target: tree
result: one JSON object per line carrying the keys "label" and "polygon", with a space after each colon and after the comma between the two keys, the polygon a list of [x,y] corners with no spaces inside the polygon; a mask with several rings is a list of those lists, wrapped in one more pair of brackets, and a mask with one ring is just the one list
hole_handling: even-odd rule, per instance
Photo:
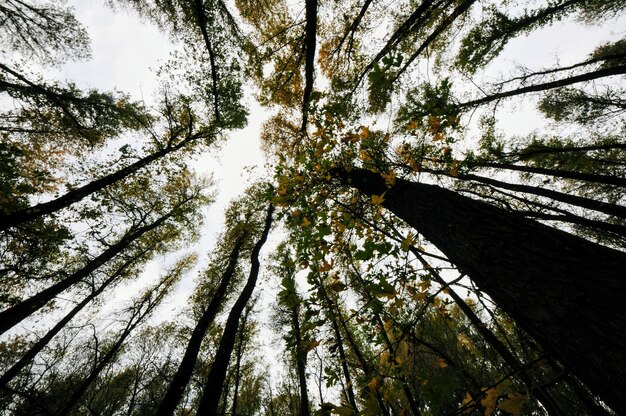
{"label": "tree", "polygon": [[[624,98],[625,41],[611,34],[580,53],[536,66],[502,59],[519,42],[542,36],[552,24],[603,26],[624,14],[625,0],[556,0],[484,3],[473,0],[362,1],[190,1],[114,0],[111,5],[131,8],[178,40],[181,50],[160,71],[164,83],[161,106],[154,110],[118,93],[81,91],[69,82],[47,81],[18,59],[35,55],[45,65],[64,47],[68,57],[85,58],[88,44],[83,30],[67,9],[12,0],[0,7],[5,32],[19,37],[0,67],[0,92],[15,104],[0,115],[0,253],[0,320],[5,326],[0,351],[3,411],[113,414],[116,407],[129,414],[207,413],[382,415],[485,414],[609,415],[626,412],[619,388],[626,383],[624,282],[621,275],[626,261]],[[187,250],[184,239],[197,235],[200,208],[208,202],[186,168],[190,157],[245,123],[244,88],[257,87],[258,101],[274,111],[260,135],[274,175],[270,192],[256,190],[231,205],[215,249],[201,260],[205,266],[187,303],[173,318],[165,312],[166,335],[146,328],[141,340],[131,336],[145,309],[114,307],[103,294],[142,280],[138,272],[147,261],[172,249]],[[250,300],[265,262],[259,256],[273,222],[280,223],[287,237],[271,261],[267,288],[278,287],[279,333],[288,342],[282,361],[288,369],[269,373],[255,351],[259,336]],[[510,132],[502,115],[516,105],[518,113],[543,119],[543,127],[533,132]],[[115,326],[97,325],[101,303],[123,319]],[[317,389],[307,389],[307,372],[314,373]],[[138,139],[110,155],[127,136]],[[248,280],[242,275],[250,256]],[[50,311],[52,320],[35,320]]]}
{"label": "tree", "polygon": [[202,393],[198,413],[212,415],[217,413],[217,409],[222,391],[228,363],[230,359],[233,349],[241,315],[252,294],[255,287],[259,272],[260,265],[259,258],[259,253],[267,238],[272,222],[273,205],[269,205],[260,236],[250,254],[251,262],[251,266],[248,279],[243,289],[228,316],[222,337]]}

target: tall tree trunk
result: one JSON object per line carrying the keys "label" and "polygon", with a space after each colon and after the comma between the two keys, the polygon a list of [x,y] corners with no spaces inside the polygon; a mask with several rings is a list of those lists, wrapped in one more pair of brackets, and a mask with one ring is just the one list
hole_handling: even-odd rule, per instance
{"label": "tall tree trunk", "polygon": [[220,284],[213,295],[209,304],[196,324],[186,348],[184,355],[174,376],[163,398],[155,415],[160,416],[173,415],[175,410],[181,399],[193,372],[201,346],[203,340],[210,325],[213,321],[224,299],[228,287],[235,272],[237,263],[246,235],[242,234],[237,240],[228,258],[227,264],[221,277]]}
{"label": "tall tree trunk", "polygon": [[241,315],[252,294],[257,281],[260,267],[259,258],[260,251],[267,238],[272,222],[273,205],[269,205],[263,231],[259,240],[254,247],[251,254],[251,266],[249,276],[245,286],[230,312],[226,322],[223,334],[206,382],[199,406],[197,415],[206,415],[215,416],[222,391],[227,368],[234,346],[237,330]]}
{"label": "tall tree trunk", "polygon": [[348,365],[342,338],[337,320],[335,316],[330,317],[333,330],[338,349],[340,361],[345,380],[345,387],[347,398],[349,403],[353,408],[357,414],[359,413],[355,397],[352,379],[350,373]]}
{"label": "tall tree trunk", "polygon": [[305,30],[305,40],[304,44],[305,52],[305,85],[303,95],[303,105],[302,109],[303,119],[301,131],[306,131],[308,117],[308,112],[310,99],[314,84],[314,76],[315,56],[317,37],[317,14],[318,0],[305,0],[305,15],[306,19]]}
{"label": "tall tree trunk", "polygon": [[142,227],[129,231],[116,243],[111,246],[94,259],[90,261],[82,268],[61,281],[12,307],[0,312],[0,334],[5,332],[38,310],[55,297],[65,290],[91,274],[91,273],[123,251],[132,243],[148,232],[159,227],[172,216],[174,212],[170,211],[152,223]]}
{"label": "tall tree trunk", "polygon": [[290,311],[292,324],[295,335],[295,344],[296,368],[298,377],[300,394],[300,412],[299,416],[310,416],[308,392],[307,390],[306,369],[306,358],[307,352],[303,349],[298,305],[296,304],[292,306]]}
{"label": "tall tree trunk", "polygon": [[171,287],[176,275],[171,275],[162,279],[161,282],[144,294],[139,302],[136,306],[131,317],[115,342],[93,368],[90,373],[73,392],[68,401],[64,403],[61,409],[53,414],[60,416],[68,415],[77,404],[93,382],[98,378],[100,374],[116,357],[127,339],[136,327],[142,323],[160,303]]}
{"label": "tall tree trunk", "polygon": [[241,363],[242,359],[246,333],[246,329],[247,319],[250,312],[249,307],[244,313],[240,324],[242,329],[239,332],[239,338],[236,352],[235,375],[235,382],[233,398],[232,410],[231,412],[232,416],[236,416],[237,414],[238,399],[241,375]]}
{"label": "tall tree trunk", "polygon": [[13,227],[42,216],[48,215],[71,205],[94,193],[99,191],[129,176],[153,162],[163,157],[184,147],[191,142],[201,137],[201,134],[194,134],[187,137],[176,145],[167,147],[149,155],[128,166],[73,190],[53,200],[35,205],[21,210],[2,215],[0,215],[0,231]]}
{"label": "tall tree trunk", "polygon": [[458,108],[464,108],[473,107],[505,98],[528,93],[543,91],[566,86],[582,82],[590,81],[596,79],[610,76],[619,75],[626,73],[626,65],[616,65],[608,67],[558,80],[519,88],[519,89],[495,93],[475,100],[459,103]]}
{"label": "tall tree trunk", "polygon": [[42,337],[23,355],[21,359],[5,372],[0,379],[0,389],[5,386],[25,367],[31,362],[34,358],[49,342],[53,337],[57,334],[90,302],[102,293],[105,289],[122,276],[125,270],[129,267],[148,251],[147,249],[140,252],[140,253],[127,261],[95,290],[81,301],[52,328]]}
{"label": "tall tree trunk", "polygon": [[387,189],[380,175],[366,170],[356,169],[349,172],[338,171],[337,176],[342,183],[370,195],[380,195],[386,192],[383,206],[408,223],[439,248],[461,271],[467,275],[523,328],[576,375],[596,394],[618,413],[626,413],[622,390],[626,382],[626,302],[626,284],[624,277],[626,254],[588,241],[437,186],[411,182],[399,179],[393,188]]}
{"label": "tall tree trunk", "polygon": [[558,169],[553,169],[522,165],[518,165],[506,163],[490,162],[478,162],[470,164],[473,167],[488,167],[539,174],[556,177],[579,180],[589,182],[626,187],[626,178],[621,178],[616,176],[602,175],[597,174],[562,170]]}
{"label": "tall tree trunk", "polygon": [[[451,288],[449,288],[448,294],[471,322],[475,329],[492,348],[498,353],[508,366],[519,377],[526,387],[536,398],[546,410],[550,416],[560,416],[564,414],[548,392],[535,382],[529,373],[527,373],[526,368],[509,349],[482,321],[474,312],[466,302]],[[446,286],[445,280],[433,268],[428,268],[429,273],[437,283]],[[420,262],[424,265],[428,264],[421,254],[413,247],[409,247],[410,250]]]}
{"label": "tall tree trunk", "polygon": [[[327,309],[327,313],[334,318],[343,330],[345,337],[361,368],[366,378],[371,379],[374,375],[372,370],[368,361],[364,356],[353,337],[341,315],[339,308],[329,296],[321,280],[319,282],[319,289]],[[385,416],[390,416],[390,413],[378,389],[376,389],[375,394],[377,402],[379,406],[380,413]]]}

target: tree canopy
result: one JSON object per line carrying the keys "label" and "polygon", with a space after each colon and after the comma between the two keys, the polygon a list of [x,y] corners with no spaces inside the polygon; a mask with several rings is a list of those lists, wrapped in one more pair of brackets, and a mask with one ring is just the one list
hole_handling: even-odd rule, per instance
{"label": "tree canopy", "polygon": [[[158,71],[160,86],[155,103],[140,102],[123,92],[80,89],[72,80],[49,79],[50,69],[67,60],[90,59],[89,31],[67,6],[41,0],[0,1],[0,323],[0,412],[19,415],[414,415],[625,415],[623,388],[626,383],[626,97],[626,39],[606,28],[624,22],[625,0],[527,0],[494,2],[471,0],[107,0],[106,6],[157,26],[180,46]],[[215,153],[246,124],[252,99],[264,106],[269,115],[258,132],[267,172],[228,205],[223,219],[206,217],[207,207],[219,197],[220,185],[197,172],[196,157]],[[594,34],[589,49],[551,39],[556,34],[583,30]],[[207,223],[223,227],[207,252],[198,250],[197,240],[207,232]],[[550,41],[568,53],[546,60],[531,48]],[[519,127],[538,119],[536,129]],[[522,124],[510,122],[512,111]]]}

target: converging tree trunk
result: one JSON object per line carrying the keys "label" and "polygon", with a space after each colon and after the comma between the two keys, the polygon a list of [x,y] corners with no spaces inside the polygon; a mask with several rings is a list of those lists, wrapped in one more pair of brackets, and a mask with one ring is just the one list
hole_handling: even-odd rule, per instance
{"label": "converging tree trunk", "polygon": [[230,312],[226,322],[223,334],[206,382],[199,406],[197,415],[208,415],[213,416],[217,415],[217,410],[222,391],[227,368],[234,347],[237,331],[242,313],[252,294],[256,284],[260,268],[259,255],[261,249],[267,239],[272,222],[272,216],[274,207],[271,204],[268,209],[262,233],[258,241],[251,252],[251,266],[249,276],[245,286]]}
{"label": "converging tree trunk", "polygon": [[626,383],[626,302],[626,284],[624,277],[626,254],[588,241],[487,204],[436,186],[400,180],[389,190],[379,174],[357,168],[349,172],[341,171],[336,173],[340,182],[370,195],[384,195],[383,206],[408,223],[439,248],[461,271],[467,275],[523,328],[588,386],[596,394],[618,413],[626,413],[626,405],[623,400],[623,387]]}
{"label": "converging tree trunk", "polygon": [[7,229],[66,208],[88,196],[116,183],[131,175],[155,161],[160,159],[186,146],[191,142],[201,138],[202,134],[199,133],[190,135],[176,145],[168,146],[156,152],[150,154],[130,165],[119,170],[66,193],[58,198],[17,211],[0,216],[0,231]]}
{"label": "converging tree trunk", "polygon": [[209,304],[197,323],[190,338],[182,360],[167,390],[155,415],[162,416],[173,414],[181,399],[193,372],[195,366],[202,342],[210,325],[213,321],[224,299],[228,287],[232,278],[235,273],[237,263],[246,235],[241,235],[235,244],[229,256],[227,264],[221,277],[220,283],[213,295]]}
{"label": "converging tree trunk", "polygon": [[61,293],[87,276],[117,255],[121,253],[132,243],[148,232],[157,228],[163,224],[175,213],[171,211],[152,223],[135,229],[128,232],[116,243],[112,245],[98,256],[87,263],[84,267],[57,283],[29,298],[1,312],[0,313],[0,334],[5,332],[38,310]]}

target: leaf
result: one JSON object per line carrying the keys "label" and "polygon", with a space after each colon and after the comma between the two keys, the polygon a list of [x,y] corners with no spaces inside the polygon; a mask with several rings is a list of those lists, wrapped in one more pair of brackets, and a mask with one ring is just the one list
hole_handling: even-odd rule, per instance
{"label": "leaf", "polygon": [[320,342],[316,340],[311,340],[313,341],[303,342],[302,346],[302,350],[305,352],[308,352],[320,345]]}
{"label": "leaf", "polygon": [[306,217],[304,217],[302,222],[302,226],[304,227],[308,227],[311,223],[309,219]]}
{"label": "leaf", "polygon": [[495,411],[496,405],[496,401],[499,395],[497,387],[492,387],[494,388],[490,388],[484,392],[485,397],[481,400],[481,404],[484,409],[484,415],[489,416]]}
{"label": "leaf", "polygon": [[508,397],[504,399],[499,403],[497,407],[502,410],[515,416],[520,415],[524,404],[528,399],[526,395],[514,392],[510,392],[512,393],[508,393]]}
{"label": "leaf", "polygon": [[437,360],[437,364],[440,368],[444,368],[448,367],[448,365],[445,359],[440,357],[438,357]]}
{"label": "leaf", "polygon": [[379,195],[373,195],[371,196],[371,200],[372,204],[377,205],[379,205],[383,203],[385,199],[384,200],[384,196],[386,192],[384,192],[384,193],[378,196]]}

